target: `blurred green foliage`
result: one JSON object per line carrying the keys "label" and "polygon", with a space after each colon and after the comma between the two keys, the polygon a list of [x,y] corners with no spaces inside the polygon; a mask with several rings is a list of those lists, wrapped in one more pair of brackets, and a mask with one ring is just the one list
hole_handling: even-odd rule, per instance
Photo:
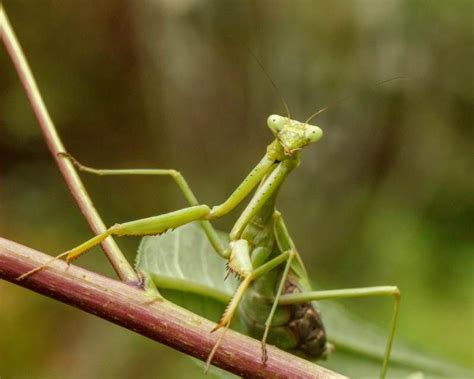
{"label": "blurred green foliage", "polygon": [[[213,205],[223,200],[258,160],[272,137],[264,124],[268,114],[285,112],[277,94],[247,50],[247,45],[258,55],[290,107],[293,117],[303,119],[325,105],[349,94],[353,97],[329,109],[314,122],[324,129],[326,137],[303,153],[303,162],[281,192],[279,205],[314,281],[323,288],[398,284],[403,294],[398,337],[415,346],[469,367],[473,367],[474,187],[473,77],[473,2],[457,0],[251,1],[75,1],[2,1],[26,53],[56,125],[69,151],[85,164],[98,167],[164,167],[181,169],[201,201]],[[183,355],[108,323],[5,282],[0,282],[0,376],[7,378],[109,378],[188,377],[200,370]],[[90,237],[89,231],[53,163],[15,73],[4,50],[0,49],[0,235],[54,255]],[[186,203],[171,181],[164,178],[83,178],[107,224],[157,214],[181,207]],[[389,320],[389,301],[360,300],[345,303],[352,312],[383,327]],[[103,254],[89,254],[78,263],[113,276]],[[118,241],[132,260],[139,240],[130,238]],[[227,230],[238,211],[216,225]],[[372,84],[399,76],[405,78],[378,86]]]}

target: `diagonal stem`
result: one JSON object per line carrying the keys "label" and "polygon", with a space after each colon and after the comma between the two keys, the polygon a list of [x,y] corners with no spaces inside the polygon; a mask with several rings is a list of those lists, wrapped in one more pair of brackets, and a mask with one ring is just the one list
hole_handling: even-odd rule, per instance
{"label": "diagonal stem", "polygon": [[[70,191],[93,232],[98,235],[107,229],[91,200],[73,164],[68,159],[64,159],[57,154],[66,151],[50,116],[21,47],[0,1],[0,36],[16,70],[33,110],[49,149],[54,158],[59,169],[63,176]],[[139,278],[113,239],[110,237],[102,242],[102,246],[111,264],[121,280],[133,284],[139,284]]]}
{"label": "diagonal stem", "polygon": [[[202,360],[206,358],[218,336],[209,332],[215,324],[167,301],[161,300],[153,300],[147,292],[75,266],[69,266],[63,261],[56,261],[47,268],[20,282],[17,279],[19,275],[48,261],[51,257],[42,253],[8,240],[0,238],[0,278],[22,286],[93,314]],[[271,346],[268,347],[268,361],[262,365],[260,351],[261,347],[260,342],[229,329],[214,357],[213,364],[245,378],[295,378],[342,379],[346,377]]]}

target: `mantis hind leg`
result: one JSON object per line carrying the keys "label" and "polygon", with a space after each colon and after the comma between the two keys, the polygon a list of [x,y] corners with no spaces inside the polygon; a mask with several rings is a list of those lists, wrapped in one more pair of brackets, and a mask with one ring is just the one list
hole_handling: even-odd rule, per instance
{"label": "mantis hind leg", "polygon": [[287,268],[291,267],[300,277],[307,277],[306,272],[301,262],[295,246],[290,236],[280,213],[276,210],[273,215],[274,221],[274,229],[275,237],[279,246],[280,250],[292,249],[294,252],[293,266],[290,257],[281,280],[279,289],[276,294],[273,306],[265,325],[265,333],[262,341],[263,345],[271,325],[271,320],[276,309],[277,305],[287,305],[307,303],[311,301],[327,299],[362,297],[387,296],[392,296],[394,299],[394,303],[388,338],[385,349],[383,363],[380,377],[385,378],[391,353],[396,328],[400,298],[400,292],[398,288],[394,286],[371,287],[354,289],[346,289],[327,291],[323,291],[307,292],[281,295],[282,288],[287,276]]}
{"label": "mantis hind leg", "polygon": [[273,301],[272,307],[265,323],[265,327],[263,336],[261,341],[262,345],[262,362],[265,363],[268,358],[266,346],[266,341],[271,327],[272,321],[278,305],[278,302],[283,291],[285,286],[292,260],[295,254],[296,253],[292,250],[289,251],[289,256],[286,262],[284,270],[281,276],[279,286],[274,298]]}
{"label": "mantis hind leg", "polygon": [[378,287],[371,287],[348,289],[343,289],[323,291],[317,291],[288,294],[282,295],[279,300],[279,305],[285,305],[302,304],[318,300],[331,300],[343,298],[370,297],[390,296],[394,298],[394,302],[388,337],[385,349],[382,368],[380,374],[380,378],[385,378],[391,353],[397,322],[399,305],[401,297],[398,287],[394,286],[380,286]]}
{"label": "mantis hind leg", "polygon": [[[267,358],[266,342],[270,330],[273,318],[277,308],[280,297],[283,292],[288,276],[289,271],[292,265],[293,258],[299,258],[296,248],[290,236],[279,211],[275,211],[273,215],[274,225],[274,234],[278,245],[281,251],[289,251],[290,253],[284,269],[280,279],[279,285],[274,297],[272,307],[266,321],[263,336],[261,341],[262,343],[262,360],[265,364]],[[304,270],[304,266],[302,266]]]}

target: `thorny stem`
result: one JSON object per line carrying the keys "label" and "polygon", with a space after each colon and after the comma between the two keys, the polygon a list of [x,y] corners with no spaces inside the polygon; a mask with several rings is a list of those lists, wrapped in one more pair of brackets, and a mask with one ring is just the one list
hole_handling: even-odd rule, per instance
{"label": "thorny stem", "polygon": [[[41,129],[49,149],[55,160],[66,182],[68,187],[90,227],[95,234],[103,233],[107,229],[91,200],[73,164],[68,159],[64,159],[57,154],[66,151],[53,123],[23,52],[0,0],[0,36],[17,72]],[[139,284],[139,278],[113,239],[110,237],[101,243],[104,250],[114,269],[122,281],[132,284]]]}
{"label": "thorny stem", "polygon": [[[23,273],[48,261],[51,257],[42,253],[8,240],[0,238],[0,279],[6,280],[76,307],[200,359],[205,360],[219,336],[218,333],[209,333],[214,324],[163,299],[154,299],[145,291],[75,266],[69,266],[63,261],[57,260],[47,268],[19,282],[16,278]],[[265,365],[261,362],[260,342],[236,332],[229,330],[215,354],[213,364],[243,377],[250,378],[298,378],[343,379],[343,376],[271,346],[268,347],[268,359]]]}

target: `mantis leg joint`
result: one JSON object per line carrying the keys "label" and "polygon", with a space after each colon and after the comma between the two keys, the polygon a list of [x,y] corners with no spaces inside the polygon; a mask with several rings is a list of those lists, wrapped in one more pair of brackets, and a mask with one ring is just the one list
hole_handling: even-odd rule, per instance
{"label": "mantis leg joint", "polygon": [[400,302],[401,298],[401,292],[397,286],[394,286],[393,293],[393,295],[396,301],[399,302]]}
{"label": "mantis leg joint", "polygon": [[183,179],[183,177],[180,171],[173,169],[169,169],[169,175],[171,176],[175,179]]}

